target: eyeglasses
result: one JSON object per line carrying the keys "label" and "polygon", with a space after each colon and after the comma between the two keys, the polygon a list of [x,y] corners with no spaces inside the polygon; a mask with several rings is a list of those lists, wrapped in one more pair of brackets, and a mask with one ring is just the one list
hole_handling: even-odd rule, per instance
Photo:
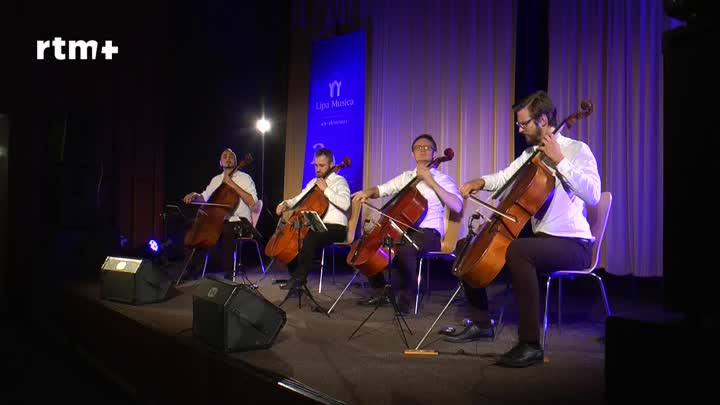
{"label": "eyeglasses", "polygon": [[523,122],[517,122],[515,123],[518,127],[522,129],[526,129],[528,125],[533,119],[534,118],[531,118]]}
{"label": "eyeglasses", "polygon": [[414,151],[423,151],[434,150],[432,146],[433,145],[417,145],[413,146],[413,148]]}

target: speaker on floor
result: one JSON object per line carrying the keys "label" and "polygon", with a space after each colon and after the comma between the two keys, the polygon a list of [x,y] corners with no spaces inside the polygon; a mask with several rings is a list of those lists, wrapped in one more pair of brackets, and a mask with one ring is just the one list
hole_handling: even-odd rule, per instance
{"label": "speaker on floor", "polygon": [[629,399],[649,399],[673,397],[680,394],[691,402],[700,402],[701,398],[707,398],[714,386],[709,380],[710,373],[702,371],[701,362],[707,359],[707,354],[715,351],[709,344],[703,347],[703,343],[710,343],[712,333],[703,333],[695,322],[679,313],[664,312],[657,314],[645,314],[637,318],[613,315],[606,319],[605,364],[605,397],[609,404]]}
{"label": "speaker on floor", "polygon": [[193,336],[209,345],[225,352],[252,350],[269,348],[286,322],[286,315],[283,310],[266,299],[250,286],[219,279],[203,279],[193,293]]}
{"label": "speaker on floor", "polygon": [[102,266],[101,281],[101,299],[136,304],[143,304],[159,302],[164,300],[172,283],[172,278],[161,269],[154,265],[151,260],[139,258],[107,256]]}

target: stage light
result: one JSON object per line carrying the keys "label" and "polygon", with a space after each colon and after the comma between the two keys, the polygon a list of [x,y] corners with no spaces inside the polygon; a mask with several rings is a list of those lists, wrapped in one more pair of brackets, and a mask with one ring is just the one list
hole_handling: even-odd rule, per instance
{"label": "stage light", "polygon": [[256,129],[261,133],[262,137],[261,141],[262,145],[261,175],[261,192],[260,199],[265,200],[264,188],[264,184],[265,180],[264,173],[265,161],[264,157],[265,153],[265,139],[264,137],[265,133],[270,131],[271,127],[271,124],[264,116],[256,122]]}
{"label": "stage light", "polygon": [[264,135],[265,133],[270,131],[271,127],[271,125],[269,121],[264,117],[262,117],[262,118],[258,120],[256,124],[256,128]]}
{"label": "stage light", "polygon": [[178,250],[171,238],[164,241],[154,239],[149,239],[147,243],[142,247],[138,253],[138,257],[150,260],[154,264],[160,266],[164,266],[168,264],[172,261],[182,257],[183,252]]}

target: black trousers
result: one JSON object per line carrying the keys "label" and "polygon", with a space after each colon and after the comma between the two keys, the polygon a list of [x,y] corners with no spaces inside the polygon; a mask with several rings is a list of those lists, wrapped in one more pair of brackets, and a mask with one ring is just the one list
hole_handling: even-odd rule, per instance
{"label": "black trousers", "polygon": [[[518,330],[519,340],[523,342],[539,342],[540,333],[539,320],[539,292],[538,273],[549,273],[556,270],[577,269],[584,269],[590,265],[592,253],[592,243],[581,239],[558,237],[540,234],[533,237],[517,239],[511,242],[507,249],[505,269],[509,271],[513,285],[515,300],[518,308],[519,320]],[[474,289],[464,284],[466,296],[471,306],[471,314],[476,322],[484,322],[489,320],[487,313],[487,295],[485,289]]]}
{"label": "black trousers", "polygon": [[234,271],[233,267],[234,261],[235,244],[237,236],[238,236],[236,227],[239,226],[240,222],[232,222],[224,221],[221,239],[221,253],[220,257],[221,261],[221,269],[227,277],[231,277]]}
{"label": "black trousers", "polygon": [[327,232],[315,232],[310,230],[302,241],[301,247],[297,257],[288,264],[288,269],[290,274],[293,278],[303,282],[307,281],[307,276],[318,249],[320,249],[332,243],[345,241],[347,236],[347,226],[336,224],[325,224],[328,230]]}
{"label": "black trousers", "polygon": [[[400,299],[409,300],[411,296],[415,295],[416,289],[418,258],[427,252],[434,251],[439,251],[441,247],[441,239],[438,231],[431,228],[420,228],[422,232],[409,231],[408,235],[419,248],[417,251],[410,243],[398,246],[395,257],[395,263],[399,271],[391,276],[392,286],[394,292]],[[385,276],[381,272],[368,278],[370,285],[377,290],[382,289],[386,283]]]}

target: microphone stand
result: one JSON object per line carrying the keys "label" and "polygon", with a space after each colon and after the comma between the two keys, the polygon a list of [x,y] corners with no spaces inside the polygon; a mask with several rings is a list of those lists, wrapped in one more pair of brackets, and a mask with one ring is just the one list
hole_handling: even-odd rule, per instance
{"label": "microphone stand", "polygon": [[[323,312],[330,319],[329,311],[327,311],[321,306],[317,302],[305,284],[301,286],[292,285],[283,301],[277,306],[281,307],[289,298],[295,294],[298,296],[298,308],[301,308],[302,295],[306,295],[315,306],[312,311],[319,312]],[[300,253],[302,240],[301,233],[301,228],[304,226],[309,228],[315,232],[323,232],[327,230],[320,229],[312,224],[312,222],[303,215],[300,215],[298,219],[293,224],[293,229],[297,229],[298,239],[298,256]],[[292,282],[291,278],[288,282]]]}
{"label": "microphone stand", "polygon": [[[399,308],[391,285],[386,283],[380,296],[374,308],[349,337],[348,342],[377,310],[387,297],[394,309],[394,318],[399,328],[401,335],[406,347],[409,348],[408,342],[404,331],[403,324],[407,327],[408,333],[412,335],[412,332],[403,315]],[[418,246],[414,243],[400,227],[396,225],[394,221],[390,219],[391,225],[402,233],[402,237],[399,241],[395,242],[390,235],[386,235],[383,239],[381,246],[387,249],[388,264],[386,269],[390,269],[392,261],[392,246],[398,246],[405,245],[408,240],[410,244],[418,250]]]}

